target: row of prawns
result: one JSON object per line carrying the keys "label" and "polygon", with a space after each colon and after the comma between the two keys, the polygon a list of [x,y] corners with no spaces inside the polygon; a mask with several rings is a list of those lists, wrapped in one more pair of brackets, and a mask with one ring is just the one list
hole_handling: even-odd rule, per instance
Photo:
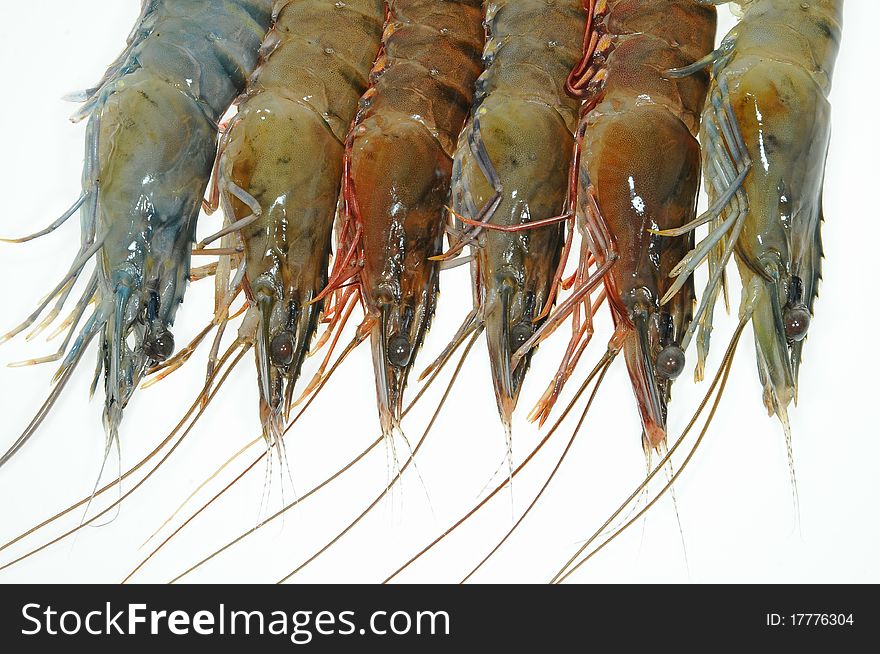
{"label": "row of prawns", "polygon": [[[400,430],[406,384],[434,314],[442,269],[464,263],[472,267],[473,309],[447,348],[424,373],[435,375],[460,345],[486,332],[495,395],[510,447],[512,417],[535,346],[569,320],[572,334],[561,365],[531,416],[545,422],[588,346],[599,307],[608,303],[615,328],[607,350],[562,415],[623,351],[641,418],[645,451],[665,447],[671,384],[683,371],[690,343],[697,335],[697,378],[703,377],[715,303],[726,291],[726,266],[734,253],[743,282],[741,320],[718,374],[725,377],[742,328],[752,321],[766,406],[788,427],[786,408],[796,396],[798,368],[820,276],[821,186],[830,125],[827,97],[840,34],[842,0],[743,0],[743,20],[714,51],[717,2],[702,0],[271,0],[256,1],[147,0],[127,49],[88,98],[80,116],[90,116],[83,196],[41,236],[82,210],[83,244],[69,273],[32,316],[6,338],[25,330],[58,297],[42,328],[55,319],[90,257],[98,255],[97,270],[66,326],[71,330],[58,354],[34,362],[64,358],[56,387],[32,423],[0,461],[3,465],[33,435],[93,338],[100,335],[98,375],[105,370],[107,446],[117,442],[122,410],[147,371],[163,375],[181,365],[213,327],[216,331],[202,407],[246,349],[255,350],[263,437],[279,447],[296,402],[293,390],[307,354],[325,345],[328,353],[302,395],[316,394],[352,348],[371,339],[381,427],[386,438]],[[197,339],[174,357],[170,329],[188,277],[215,276],[216,315]],[[213,170],[214,181],[207,208],[223,207],[224,228],[195,245],[195,221]],[[330,363],[344,326],[360,303],[365,314],[352,342]],[[220,341],[232,316],[245,313],[232,346],[221,356]],[[706,260],[710,281],[697,305],[692,274]],[[216,161],[218,122],[237,95],[238,110],[223,132]],[[711,206],[696,215],[701,163]],[[190,271],[191,254],[220,256],[217,263]],[[74,332],[92,299],[96,307],[78,336]],[[708,223],[710,233],[698,242],[694,231]],[[313,346],[321,322],[327,328]]]}
{"label": "row of prawns", "polygon": [[[463,578],[466,582],[503,545],[536,504],[567,455],[611,362],[623,351],[642,422],[645,453],[659,448],[665,455],[636,490],[551,578],[554,583],[565,579],[649,510],[679,477],[706,433],[721,397],[739,339],[748,322],[753,324],[759,373],[767,409],[781,420],[792,457],[787,408],[797,396],[797,377],[821,272],[822,187],[830,124],[828,93],[841,35],[842,1],[742,0],[742,19],[714,50],[717,0],[585,0],[571,3],[547,2],[555,8],[582,6],[586,17],[582,57],[566,80],[568,96],[581,99],[567,199],[559,216],[575,223],[582,238],[576,271],[568,280],[562,277],[566,258],[573,247],[570,232],[549,294],[569,286],[573,291],[540,326],[514,334],[509,369],[517,370],[533,347],[570,318],[573,332],[558,371],[531,416],[545,421],[591,339],[596,310],[607,298],[615,328],[607,349],[555,424],[510,477],[519,473],[551,437],[592,382],[596,382],[580,420],[556,466],[525,511],[489,553]],[[671,384],[684,370],[686,349],[697,334],[697,380],[703,378],[715,303],[726,290],[726,264],[735,253],[743,288],[739,322],[709,391],[681,438],[665,453]],[[715,392],[714,406],[702,431],[678,471],[640,511],[641,493],[666,465]],[[474,515],[506,486],[502,483],[449,528],[385,579],[394,579]],[[707,260],[710,278],[698,305],[695,299],[693,272]],[[701,160],[710,202],[707,212],[696,216]],[[495,349],[496,364],[505,372],[507,349]],[[710,233],[697,243],[694,231],[708,223]],[[480,210],[469,225],[482,223],[488,210]],[[495,376],[503,415],[505,395]],[[489,3],[504,11],[513,3]],[[518,232],[525,241],[532,230]],[[469,148],[479,162],[479,149]],[[622,525],[611,526],[624,514]]]}

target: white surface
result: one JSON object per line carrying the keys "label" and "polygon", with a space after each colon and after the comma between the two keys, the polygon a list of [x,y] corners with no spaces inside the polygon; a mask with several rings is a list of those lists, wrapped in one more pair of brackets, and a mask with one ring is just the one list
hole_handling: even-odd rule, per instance
{"label": "white surface", "polygon": [[[877,323],[876,279],[878,155],[876,61],[880,60],[878,3],[866,0],[847,3],[843,44],[833,92],[834,131],[826,184],[825,275],[802,370],[799,407],[791,412],[802,520],[797,528],[782,431],[763,409],[749,331],[743,339],[725,397],[708,437],[675,488],[689,566],[669,498],[573,577],[580,582],[674,581],[781,582],[880,582],[880,534],[876,520],[880,442],[876,425]],[[65,120],[75,107],[58,100],[64,93],[91,85],[120,50],[138,10],[136,1],[49,1],[0,4],[0,50],[8,75],[2,119],[3,236],[27,233],[53,220],[78,195],[84,127]],[[504,440],[493,400],[485,344],[478,344],[417,460],[422,479],[408,470],[402,485],[356,528],[295,579],[302,581],[379,581],[467,510],[504,458]],[[645,475],[638,421],[623,361],[617,361],[558,478],[522,527],[478,576],[478,581],[546,581]],[[86,530],[1,573],[0,581],[119,581],[150,549],[141,545],[204,478],[258,433],[254,367],[248,355],[211,410],[159,473],[129,498],[112,524]],[[0,542],[91,492],[99,468],[104,439],[98,398],[86,400],[93,362],[91,353],[40,432],[0,473]],[[192,581],[275,581],[313,553],[371,502],[387,481],[390,468],[382,447],[337,482],[193,575]],[[286,441],[296,492],[302,495],[378,436],[370,356],[365,346],[356,353]],[[135,578],[164,582],[231,536],[253,525],[283,498],[277,473],[264,503],[262,466],[201,517]],[[79,237],[74,220],[53,235],[27,245],[0,245],[4,331],[20,321],[65,270]],[[174,424],[202,383],[204,351],[183,371],[138,395],[127,409],[122,431],[123,467],[141,459]],[[407,581],[455,581],[486,553],[511,524],[511,495],[507,491],[401,578]],[[23,369],[0,368],[0,444],[12,443],[43,399],[52,370],[46,366]],[[438,315],[419,361],[420,371],[442,347],[469,307],[468,274],[461,268],[445,275]],[[523,418],[559,360],[559,339],[537,353],[516,417],[514,455],[521,461],[540,436]],[[514,507],[524,508],[556,460],[570,431],[567,425],[514,483]],[[175,332],[180,346],[207,321],[212,303],[210,281],[191,286]],[[670,433],[678,433],[707,387],[691,384],[689,369],[677,384]],[[19,338],[0,349],[3,363],[49,352],[42,338],[28,344]],[[414,443],[440,393],[433,391],[405,426]],[[57,524],[0,554],[0,564],[61,531]],[[196,496],[206,500],[260,451],[255,448]],[[711,369],[715,368],[733,323],[719,318]],[[609,333],[605,312],[588,360],[596,360]],[[66,528],[79,524],[82,508],[61,521]],[[728,10],[721,8],[722,34],[733,21]],[[217,218],[206,218],[201,231],[214,231]],[[95,500],[90,516],[114,494]]]}

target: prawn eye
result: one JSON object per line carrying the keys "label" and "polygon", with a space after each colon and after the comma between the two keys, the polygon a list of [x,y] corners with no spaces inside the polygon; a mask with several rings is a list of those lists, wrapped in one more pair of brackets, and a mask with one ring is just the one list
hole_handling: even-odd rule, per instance
{"label": "prawn eye", "polygon": [[682,349],[675,345],[669,345],[661,350],[656,359],[656,371],[659,376],[670,380],[678,377],[683,371],[685,364],[685,355]]}
{"label": "prawn eye", "polygon": [[276,335],[271,341],[269,348],[269,354],[271,362],[276,366],[283,367],[290,365],[293,361],[294,349],[293,339],[288,332],[283,332]]}
{"label": "prawn eye", "polygon": [[810,324],[811,318],[810,313],[806,306],[802,304],[791,307],[785,310],[783,316],[784,329],[787,338],[792,341],[801,341],[806,337]]}
{"label": "prawn eye", "polygon": [[533,335],[533,328],[528,322],[523,321],[513,327],[510,333],[511,348],[515,351],[522,347]]}
{"label": "prawn eye", "polygon": [[401,334],[397,334],[388,339],[386,354],[389,363],[397,367],[402,368],[406,366],[409,362],[412,351],[412,347],[407,337]]}
{"label": "prawn eye", "polygon": [[174,351],[175,344],[173,335],[168,331],[161,331],[145,343],[145,350],[148,356],[155,362],[160,363],[168,359]]}

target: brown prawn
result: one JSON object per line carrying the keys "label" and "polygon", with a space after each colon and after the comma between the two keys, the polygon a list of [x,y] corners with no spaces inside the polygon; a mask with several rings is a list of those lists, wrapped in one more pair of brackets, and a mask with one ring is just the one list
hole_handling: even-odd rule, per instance
{"label": "brown prawn", "polygon": [[564,85],[568,72],[579,59],[579,40],[584,28],[584,14],[577,0],[549,4],[543,0],[485,2],[488,39],[484,55],[486,70],[479,79],[472,115],[459,140],[455,158],[452,207],[458,221],[450,239],[453,244],[447,257],[471,245],[474,308],[439,361],[443,361],[451,349],[472,333],[486,331],[494,388],[501,420],[509,437],[511,419],[528,366],[530,355],[517,364],[512,356],[532,335],[552,303],[564,237],[562,222],[572,216],[566,208],[569,170],[578,103],[566,95]]}
{"label": "brown prawn", "polygon": [[585,35],[583,61],[572,73],[567,87],[573,95],[585,98],[578,135],[577,219],[584,243],[573,295],[559,309],[552,321],[574,314],[575,330],[564,361],[535,414],[545,419],[591,335],[590,291],[597,276],[585,274],[591,261],[601,264],[614,261],[603,281],[616,329],[609,346],[608,359],[623,351],[641,417],[646,447],[656,447],[666,439],[667,404],[672,380],[682,372],[685,362],[682,339],[691,322],[695,296],[692,282],[684,284],[669,296],[671,271],[694,244],[689,233],[664,238],[656,232],[679,228],[694,221],[700,173],[700,152],[696,137],[708,84],[706,75],[672,79],[665,71],[694,63],[712,50],[716,27],[715,10],[690,0],[610,0],[602,2],[585,1],[591,24]]}
{"label": "brown prawn", "polygon": [[348,140],[343,187],[345,221],[341,229],[341,244],[329,286],[339,296],[346,281],[355,277],[368,313],[356,338],[371,337],[381,426],[386,436],[399,426],[405,383],[434,313],[441,264],[431,259],[441,252],[448,191],[450,184],[454,146],[472,100],[474,83],[481,69],[479,56],[484,42],[479,0],[396,0],[389,2],[382,51],[374,69],[372,85],[361,101],[361,108]]}

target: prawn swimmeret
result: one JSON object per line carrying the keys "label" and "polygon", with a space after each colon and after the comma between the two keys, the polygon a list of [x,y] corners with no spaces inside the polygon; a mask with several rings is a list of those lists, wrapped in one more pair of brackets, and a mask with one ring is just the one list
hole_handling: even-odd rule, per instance
{"label": "prawn swimmeret", "polygon": [[[68,273],[28,319],[3,338],[7,340],[31,326],[54,299],[57,303],[36,329],[41,331],[55,319],[91,258],[96,257],[96,269],[68,321],[69,332],[59,353],[30,363],[63,359],[50,394],[37,415],[0,460],[1,466],[25,444],[51,409],[94,337],[99,336],[98,363],[93,389],[104,371],[105,402],[104,415],[108,448],[117,441],[123,410],[148,367],[169,358],[175,346],[170,330],[187,285],[196,222],[216,155],[217,123],[239,93],[256,64],[258,47],[270,22],[271,0],[145,0],[137,26],[129,38],[127,49],[108,70],[98,86],[83,93],[85,103],[74,119],[89,118],[82,195],[59,220],[26,240],[52,231],[79,210],[81,214],[81,247]],[[91,301],[96,306],[75,339],[74,335]]]}

